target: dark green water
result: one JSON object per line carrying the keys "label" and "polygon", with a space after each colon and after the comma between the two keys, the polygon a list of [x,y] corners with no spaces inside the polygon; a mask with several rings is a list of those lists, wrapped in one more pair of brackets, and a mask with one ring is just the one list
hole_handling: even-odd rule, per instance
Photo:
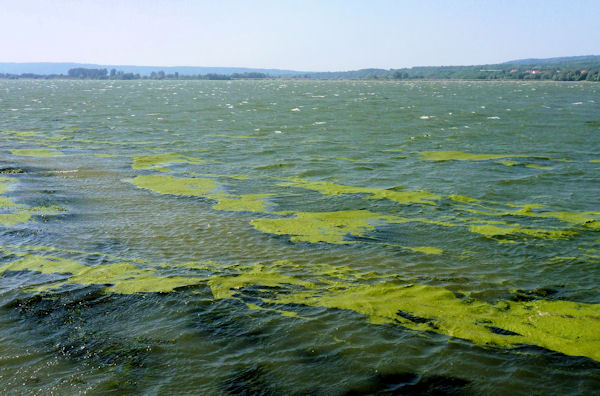
{"label": "dark green water", "polygon": [[594,394],[600,387],[600,85],[579,83],[470,82],[162,81],[1,81],[0,90],[0,387],[3,394],[139,393],[150,394],[424,394]]}

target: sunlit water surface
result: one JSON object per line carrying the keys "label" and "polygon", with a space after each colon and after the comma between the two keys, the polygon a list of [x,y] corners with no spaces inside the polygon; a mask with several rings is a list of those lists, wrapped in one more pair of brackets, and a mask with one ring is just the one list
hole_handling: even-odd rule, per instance
{"label": "sunlit water surface", "polygon": [[1,81],[0,96],[0,393],[140,392],[150,394],[351,394],[438,392],[456,394],[592,394],[600,388],[600,85],[579,83],[303,81]]}

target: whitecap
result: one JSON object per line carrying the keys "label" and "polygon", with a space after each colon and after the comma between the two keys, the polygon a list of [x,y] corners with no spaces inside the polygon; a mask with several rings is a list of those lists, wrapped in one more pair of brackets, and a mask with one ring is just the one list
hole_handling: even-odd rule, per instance
{"label": "whitecap", "polygon": [[300,109],[296,107],[296,108],[291,109],[292,112],[297,112],[302,111]]}
{"label": "whitecap", "polygon": [[497,120],[501,118],[497,116],[489,116],[491,117],[487,117],[487,119],[493,120]]}
{"label": "whitecap", "polygon": [[283,132],[279,130],[275,130],[274,133],[279,134],[281,134]]}

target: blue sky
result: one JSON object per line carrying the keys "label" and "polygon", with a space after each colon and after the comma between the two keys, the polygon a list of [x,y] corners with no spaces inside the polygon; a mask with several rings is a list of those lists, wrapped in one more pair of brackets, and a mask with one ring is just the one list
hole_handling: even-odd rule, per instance
{"label": "blue sky", "polygon": [[600,54],[600,0],[461,1],[423,0],[414,1],[390,0],[258,0],[251,1],[154,0],[0,0],[0,62],[68,61],[107,64],[218,66],[274,68],[317,71],[346,70],[369,67],[396,68],[423,65],[459,65],[493,63],[522,58]]}

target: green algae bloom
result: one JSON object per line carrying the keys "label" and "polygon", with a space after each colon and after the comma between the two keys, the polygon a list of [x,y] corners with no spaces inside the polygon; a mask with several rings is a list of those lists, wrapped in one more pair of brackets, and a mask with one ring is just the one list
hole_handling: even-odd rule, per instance
{"label": "green algae bloom", "polygon": [[0,194],[2,194],[8,190],[8,188],[12,182],[13,180],[13,179],[6,177],[0,177]]}
{"label": "green algae bloom", "polygon": [[593,211],[589,212],[569,212],[565,211],[555,212],[535,212],[530,209],[540,208],[534,205],[525,205],[521,210],[513,212],[505,213],[511,215],[544,218],[553,218],[579,226],[587,227],[593,229],[600,229],[600,212]]}
{"label": "green algae bloom", "polygon": [[22,156],[37,157],[53,157],[63,155],[63,152],[47,149],[11,149],[11,152],[16,155]]}
{"label": "green algae bloom", "polygon": [[263,213],[267,212],[266,201],[264,200],[274,195],[270,194],[245,194],[241,195],[219,194],[209,198],[215,199],[218,201],[212,208],[216,210],[231,211],[237,211],[258,212]]}
{"label": "green algae bloom", "polygon": [[505,160],[503,161],[499,161],[497,162],[503,165],[511,167],[517,165],[518,163],[519,162]]}
{"label": "green algae bloom", "polygon": [[[262,271],[255,267],[250,273],[231,276],[221,276],[210,278],[209,283],[215,298],[237,298],[244,295],[244,287],[270,287],[262,300],[269,307],[286,307],[293,304],[349,310],[365,315],[372,324],[398,324],[411,330],[433,332],[471,341],[477,344],[504,347],[514,347],[526,344],[536,345],[572,356],[584,356],[600,361],[600,304],[585,304],[566,301],[552,301],[540,300],[529,302],[498,301],[495,305],[475,300],[458,298],[453,292],[441,287],[407,284],[396,281],[368,284],[356,283],[356,279],[337,277],[333,279],[321,278],[318,287],[307,281],[284,275],[277,274],[267,268]],[[249,308],[258,305],[254,302]]]}
{"label": "green algae bloom", "polygon": [[72,274],[77,273],[87,267],[75,261],[56,257],[51,257],[32,255],[27,255],[17,260],[0,266],[0,272],[11,271],[22,271],[24,270],[40,272],[44,274],[63,273],[68,273]]}
{"label": "green algae bloom", "polygon": [[[593,229],[600,229],[600,212],[595,211],[585,212],[551,211],[539,211],[546,209],[543,205],[535,204],[526,204],[520,205],[506,204],[506,206],[517,209],[497,209],[488,207],[481,205],[476,205],[484,210],[463,208],[463,210],[476,214],[501,217],[510,216],[518,216],[536,218],[547,218],[554,219],[577,226]],[[482,202],[476,200],[470,201],[464,197],[460,198],[451,195],[450,198],[456,201],[467,203],[471,203]]]}
{"label": "green algae bloom", "polygon": [[159,292],[164,293],[173,291],[175,288],[199,283],[203,279],[190,277],[166,277],[158,276],[155,270],[148,268],[140,268],[133,264],[129,263],[117,263],[115,264],[89,267],[84,270],[77,273],[72,277],[68,279],[68,282],[82,285],[99,284],[112,284],[105,291],[123,294],[128,294],[150,292]]}
{"label": "green algae bloom", "polygon": [[522,234],[544,239],[555,239],[568,238],[578,234],[573,231],[557,230],[533,229],[514,226],[505,227],[492,224],[475,224],[469,226],[469,231],[475,233],[483,235],[487,237],[493,237]]}
{"label": "green algae bloom", "polygon": [[0,274],[9,271],[30,271],[45,274],[72,274],[69,278],[55,283],[28,288],[32,291],[43,292],[60,289],[64,284],[97,285],[106,285],[105,291],[123,294],[154,292],[167,293],[178,287],[193,285],[202,282],[203,278],[174,276],[162,276],[153,268],[142,268],[132,263],[120,262],[107,265],[87,266],[72,260],[48,256],[26,255],[15,261],[0,266]]}
{"label": "green algae bloom", "polygon": [[168,175],[144,175],[133,178],[130,182],[141,188],[164,194],[184,195],[197,196],[205,196],[218,188],[218,184],[211,179],[201,178],[179,178]]}
{"label": "green algae bloom", "polygon": [[[254,219],[249,223],[256,229],[262,232],[279,235],[289,235],[292,242],[322,242],[344,244],[357,243],[347,237],[362,237],[375,230],[376,223],[399,223],[416,222],[447,227],[456,227],[461,225],[438,220],[422,218],[407,218],[383,215],[365,210],[324,212],[271,212],[280,215],[292,215],[292,217]],[[217,201],[213,206],[214,210],[268,213],[266,200],[273,194],[249,194],[235,195],[218,191],[219,183],[207,178],[181,178],[168,175],[143,175],[130,180],[139,187],[163,194],[200,196]],[[293,177],[280,185],[298,187],[317,191],[325,195],[336,196],[344,194],[366,194],[365,199],[384,199],[403,204],[412,203],[433,204],[442,197],[425,191],[398,191],[394,189],[367,188],[343,185],[329,182],[313,182]],[[492,216],[520,216],[554,218],[573,224],[593,229],[599,228],[600,222],[596,212],[577,213],[561,212],[534,212],[533,209],[544,208],[540,205],[508,205],[518,210],[495,209],[481,205],[478,199],[454,194],[447,196],[454,201],[482,208],[477,210],[469,207],[460,208],[467,212]],[[526,236],[544,239],[557,239],[568,238],[577,234],[574,230],[536,229],[499,221],[483,221],[475,219],[459,219],[467,224],[468,231],[491,238],[510,236],[518,237]],[[429,254],[438,254],[442,251],[421,249],[401,246],[408,249]]]}
{"label": "green algae bloom", "polygon": [[16,207],[19,206],[10,199],[6,197],[1,197],[0,195],[0,209],[5,208]]}
{"label": "green algae bloom", "polygon": [[384,220],[384,217],[372,212],[365,210],[356,210],[352,211],[322,212],[295,212],[293,217],[286,218],[270,219],[265,218],[252,220],[250,224],[258,230],[266,233],[282,235],[290,235],[293,242],[309,242],[314,243],[323,242],[344,244],[355,243],[354,241],[346,240],[346,236],[364,236],[367,232],[375,230],[373,223],[378,220]]}
{"label": "green algae bloom", "polygon": [[282,285],[294,285],[304,287],[315,287],[311,282],[303,281],[294,277],[281,274],[274,271],[266,271],[260,266],[254,268],[246,273],[239,274],[235,276],[216,276],[212,277],[208,280],[208,284],[211,288],[212,293],[215,299],[233,298],[239,290],[247,286],[259,285],[265,287],[276,287]]}
{"label": "green algae bloom", "polygon": [[141,188],[147,189],[161,194],[165,194],[199,196],[218,201],[212,208],[216,210],[231,211],[267,212],[265,199],[271,197],[273,194],[244,194],[240,195],[228,194],[217,190],[219,186],[214,180],[205,178],[180,178],[167,175],[146,175],[133,178],[130,182]]}
{"label": "green algae bloom", "polygon": [[438,255],[443,253],[443,250],[438,248],[425,246],[415,247],[411,247],[403,246],[404,249],[406,249],[421,253],[428,254]]}
{"label": "green algae bloom", "polygon": [[[478,154],[459,151],[443,151],[423,151],[419,152],[423,159],[431,161],[448,161],[452,160],[467,161],[478,161],[509,158],[528,158],[551,159],[547,157],[527,155],[497,154]],[[516,163],[509,161],[504,161],[503,164],[509,166],[515,165]]]}
{"label": "green algae bloom", "polygon": [[177,163],[200,164],[206,162],[201,159],[187,156],[176,153],[165,153],[161,154],[148,155],[134,156],[133,159],[132,170],[149,169],[158,167],[161,165],[172,163]]}
{"label": "green algae bloom", "polygon": [[427,191],[397,191],[398,188],[390,189],[359,187],[343,185],[330,182],[315,182],[297,178],[290,178],[288,181],[280,184],[282,186],[289,186],[307,189],[317,191],[324,195],[337,196],[344,194],[366,194],[366,199],[386,199],[400,204],[417,203],[434,205],[436,200],[440,200],[441,196]]}
{"label": "green algae bloom", "polygon": [[0,225],[8,226],[12,226],[20,224],[27,222],[31,219],[32,215],[29,210],[19,210],[12,213],[8,213],[0,214]]}
{"label": "green algae bloom", "polygon": [[[92,266],[83,265],[73,260],[47,256],[25,255],[15,261],[0,266],[0,273],[25,270],[47,274],[73,274],[69,278],[53,283],[30,288],[31,291],[44,292],[58,289],[67,283],[85,285],[104,285],[107,293],[129,294],[154,292],[165,293],[174,291],[178,287],[205,284],[209,286],[215,299],[243,299],[247,288],[253,289],[252,302],[245,302],[250,309],[275,311],[285,316],[298,317],[292,307],[301,305],[354,311],[365,316],[372,324],[396,324],[412,330],[432,332],[470,341],[476,344],[500,347],[514,347],[527,344],[539,346],[573,356],[583,356],[600,361],[600,304],[586,304],[567,301],[538,300],[525,302],[499,301],[494,304],[472,299],[458,297],[451,291],[442,287],[412,284],[371,273],[363,273],[344,266],[316,265],[309,268],[287,261],[276,261],[269,265],[233,266],[231,274],[215,274],[204,277],[182,276],[162,276],[158,269],[125,262]],[[181,268],[216,270],[220,268],[213,263],[182,263]]]}
{"label": "green algae bloom", "polygon": [[472,203],[481,202],[480,200],[470,197],[454,194],[450,194],[448,197],[453,200],[459,202],[468,203]]}
{"label": "green algae bloom", "polygon": [[[13,226],[28,222],[31,218],[33,213],[35,213],[35,209],[20,209],[23,205],[17,204],[7,197],[0,196],[0,210],[5,209],[13,210],[12,212],[6,213],[0,213],[0,225],[5,226]],[[4,177],[0,177],[0,194],[5,193],[13,180],[13,179]],[[16,210],[15,208],[20,208]]]}

